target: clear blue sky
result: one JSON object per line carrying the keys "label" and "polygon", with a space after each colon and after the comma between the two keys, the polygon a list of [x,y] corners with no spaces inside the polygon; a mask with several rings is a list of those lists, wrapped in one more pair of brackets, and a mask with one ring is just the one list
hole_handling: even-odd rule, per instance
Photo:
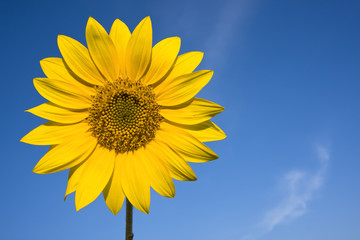
{"label": "clear blue sky", "polygon": [[57,34],[64,34],[85,43],[85,28],[88,17],[92,16],[108,30],[115,19],[119,18],[133,29],[142,18],[150,15],[153,25],[155,42],[170,36],[180,36],[182,40],[181,52],[197,50],[205,52],[204,60],[198,69],[211,69],[215,71],[213,79],[200,93],[202,97],[221,104],[227,109],[213,120],[229,135],[226,140],[209,144],[221,158],[207,164],[191,164],[198,177],[198,182],[176,182],[176,198],[167,199],[152,191],[150,215],[134,210],[134,240],[149,239],[179,239],[289,240],[317,240],[360,239],[360,107],[360,2],[335,0],[271,1],[262,0],[214,1],[189,0],[172,2],[166,0],[142,1],[89,0],[88,1],[0,1],[1,36],[0,40],[2,85],[1,102],[1,158],[0,239],[13,239],[60,240],[66,239],[111,240],[124,239],[124,209],[115,217],[107,208],[101,195],[96,201],[80,211],[76,213],[73,194],[63,202],[68,171],[47,175],[32,174],[32,169],[48,148],[19,143],[21,136],[46,121],[23,111],[46,101],[33,89],[32,78],[44,76],[38,62],[45,57],[61,57],[57,45]]}

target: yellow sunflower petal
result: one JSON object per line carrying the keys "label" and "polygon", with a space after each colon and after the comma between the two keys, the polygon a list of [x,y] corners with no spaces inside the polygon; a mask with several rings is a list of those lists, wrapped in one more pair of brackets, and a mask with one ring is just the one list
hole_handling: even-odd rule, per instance
{"label": "yellow sunflower petal", "polygon": [[113,172],[112,176],[104,190],[103,193],[106,204],[113,214],[115,215],[121,210],[125,197],[121,185],[121,178],[120,174],[121,162],[120,158],[123,157],[123,154],[117,154],[115,158],[115,163]]}
{"label": "yellow sunflower petal", "polygon": [[86,132],[78,135],[77,137],[73,137],[71,140],[58,145],[45,154],[41,160],[37,164],[33,170],[34,173],[44,174],[56,172],[70,168],[77,165],[83,161],[91,154],[97,143],[96,139],[91,136],[91,133]]}
{"label": "yellow sunflower petal", "polygon": [[86,39],[91,57],[94,62],[103,75],[107,80],[112,81],[118,78],[119,74],[119,69],[120,65],[118,57],[117,51],[111,39],[104,28],[94,19],[90,17],[87,24],[86,29]]}
{"label": "yellow sunflower petal", "polygon": [[126,58],[126,71],[129,78],[134,81],[139,80],[145,73],[148,68],[151,59],[152,45],[152,29],[150,17],[146,17],[139,23],[133,32],[131,36],[127,45]]}
{"label": "yellow sunflower petal", "polygon": [[204,122],[193,125],[185,125],[173,123],[169,123],[181,128],[202,142],[216,141],[221,140],[226,138],[226,134],[215,124],[209,120]]}
{"label": "yellow sunflower petal", "polygon": [[86,165],[84,162],[70,168],[68,177],[68,181],[66,190],[64,200],[65,201],[68,194],[75,192],[82,173],[85,165]]}
{"label": "yellow sunflower petal", "polygon": [[183,75],[178,77],[166,86],[160,91],[156,93],[157,103],[164,106],[172,106],[184,103],[184,102],[188,101],[196,95],[209,81],[213,75],[213,71],[207,70],[202,70],[192,73]]}
{"label": "yellow sunflower petal", "polygon": [[66,63],[75,74],[86,81],[94,85],[104,85],[104,78],[97,69],[93,62],[87,49],[87,48],[77,41],[69,37],[62,35],[58,35],[58,45],[61,53]]}
{"label": "yellow sunflower petal", "polygon": [[204,54],[202,52],[198,52],[194,51],[195,52],[191,52],[185,53],[177,57],[175,64],[169,75],[167,76],[165,80],[161,82],[157,87],[156,85],[155,91],[159,91],[164,87],[170,83],[172,82],[172,80],[182,75],[187,74],[193,72],[200,63],[202,60]]}
{"label": "yellow sunflower petal", "polygon": [[158,159],[161,159],[167,166],[169,170],[171,177],[177,180],[184,181],[195,181],[197,178],[195,174],[190,166],[182,157],[169,147],[166,143],[161,141],[157,139],[155,139],[145,147]]}
{"label": "yellow sunflower petal", "polygon": [[149,178],[142,162],[139,158],[137,151],[133,152],[124,153],[124,157],[121,158],[121,165],[120,172],[122,188],[125,195],[134,207],[141,211],[145,213],[149,213],[150,203],[150,189]]}
{"label": "yellow sunflower petal", "polygon": [[157,138],[162,141],[167,143],[183,157],[186,161],[191,162],[205,162],[217,159],[218,157],[213,151],[190,134],[178,127],[169,124],[165,122],[160,124],[160,128],[157,133]]}
{"label": "yellow sunflower petal", "polygon": [[65,62],[62,58],[58,58],[52,57],[50,58],[46,58],[40,61],[40,64],[46,76],[50,79],[55,79],[63,81],[74,85],[77,87],[79,87],[89,95],[93,95],[96,93],[95,89],[90,87],[86,86],[87,82],[74,75],[74,73],[70,73],[71,70],[66,66]]}
{"label": "yellow sunflower petal", "polygon": [[52,102],[63,107],[74,109],[86,109],[90,107],[91,103],[91,97],[84,92],[79,88],[75,87],[75,86],[65,82],[58,80],[43,78],[34,78],[34,85],[37,90],[43,97]]}
{"label": "yellow sunflower petal", "polygon": [[131,33],[128,28],[128,26],[118,19],[116,19],[113,24],[110,31],[110,37],[112,40],[116,48],[118,55],[120,67],[120,77],[124,79],[127,77],[126,72],[126,67],[125,63],[126,59],[126,48],[131,35]]}
{"label": "yellow sunflower petal", "polygon": [[203,58],[203,52],[194,51],[192,52],[185,53],[177,57],[175,65],[168,77],[168,79],[173,79],[179,76],[193,72],[196,68],[201,62]]}
{"label": "yellow sunflower petal", "polygon": [[20,141],[30,144],[37,145],[54,145],[59,144],[78,134],[85,133],[89,128],[88,123],[65,124],[50,121],[45,123],[34,129],[22,138]]}
{"label": "yellow sunflower petal", "polygon": [[73,111],[69,109],[63,108],[50,102],[48,102],[35,107],[30,109],[26,111],[31,113],[42,118],[43,118],[61,123],[74,123],[79,122],[86,118],[89,114],[88,111]]}
{"label": "yellow sunflower petal", "polygon": [[187,103],[183,105],[179,105],[175,107],[162,108],[160,112],[162,116],[171,121],[182,124],[197,124],[208,120],[220,113],[225,109],[217,104],[207,100],[199,98],[193,98],[190,103]]}
{"label": "yellow sunflower petal", "polygon": [[162,196],[173,198],[175,195],[175,187],[167,166],[162,159],[158,158],[154,153],[154,152],[147,148],[151,144],[147,144],[145,149],[143,148],[137,150],[138,154],[142,161],[145,167],[149,177],[151,187]]}
{"label": "yellow sunflower petal", "polygon": [[156,44],[153,48],[152,55],[151,64],[148,71],[144,77],[143,82],[148,85],[153,84],[157,82],[165,76],[169,71],[173,65],[176,59],[178,53],[180,49],[181,39],[178,37],[172,37],[163,40]]}
{"label": "yellow sunflower petal", "polygon": [[76,209],[77,211],[86,206],[97,198],[104,189],[108,182],[113,172],[114,166],[115,155],[115,151],[110,151],[107,149],[97,146],[94,152],[87,160],[84,167],[83,173],[81,175],[80,180],[76,188],[75,201]]}

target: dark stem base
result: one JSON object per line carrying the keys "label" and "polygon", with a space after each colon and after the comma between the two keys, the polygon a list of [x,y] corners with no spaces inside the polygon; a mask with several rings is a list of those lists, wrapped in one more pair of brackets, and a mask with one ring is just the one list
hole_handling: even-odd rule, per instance
{"label": "dark stem base", "polygon": [[126,198],[126,233],[125,240],[133,240],[134,235],[132,231],[133,219],[133,207],[131,203]]}

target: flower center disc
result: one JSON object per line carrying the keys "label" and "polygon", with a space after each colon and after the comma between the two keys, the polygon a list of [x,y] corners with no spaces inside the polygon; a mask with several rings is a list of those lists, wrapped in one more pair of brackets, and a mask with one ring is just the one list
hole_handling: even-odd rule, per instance
{"label": "flower center disc", "polygon": [[104,86],[96,86],[97,94],[94,96],[92,105],[89,110],[89,115],[87,119],[92,135],[97,138],[99,144],[104,147],[110,150],[114,150],[118,153],[122,153],[135,150],[149,143],[155,136],[156,130],[160,128],[160,123],[163,118],[159,113],[160,107],[155,100],[155,96],[152,91],[151,87],[144,86],[140,83],[120,79],[112,83],[108,83]]}

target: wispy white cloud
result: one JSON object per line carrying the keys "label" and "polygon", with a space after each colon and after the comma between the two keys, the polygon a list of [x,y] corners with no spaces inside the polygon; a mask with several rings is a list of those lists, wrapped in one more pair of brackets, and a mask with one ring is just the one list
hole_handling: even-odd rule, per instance
{"label": "wispy white cloud", "polygon": [[[235,39],[235,34],[239,32],[240,27],[244,24],[251,14],[254,7],[255,1],[245,0],[231,0],[229,1],[224,1],[224,6],[217,17],[217,22],[207,40],[206,45],[206,55],[209,60],[210,61],[217,65],[224,61],[224,57],[226,57],[226,54],[230,49],[229,45],[233,44]],[[236,41],[240,41],[240,38],[236,36]]]}
{"label": "wispy white cloud", "polygon": [[323,184],[326,171],[330,157],[329,151],[325,148],[321,146],[317,146],[316,148],[320,166],[314,173],[307,171],[293,170],[286,173],[282,179],[281,186],[285,186],[286,196],[279,203],[279,204],[265,213],[257,229],[256,233],[247,235],[243,237],[243,240],[255,240],[272,231],[278,225],[292,220],[301,216],[306,213],[308,203]]}

